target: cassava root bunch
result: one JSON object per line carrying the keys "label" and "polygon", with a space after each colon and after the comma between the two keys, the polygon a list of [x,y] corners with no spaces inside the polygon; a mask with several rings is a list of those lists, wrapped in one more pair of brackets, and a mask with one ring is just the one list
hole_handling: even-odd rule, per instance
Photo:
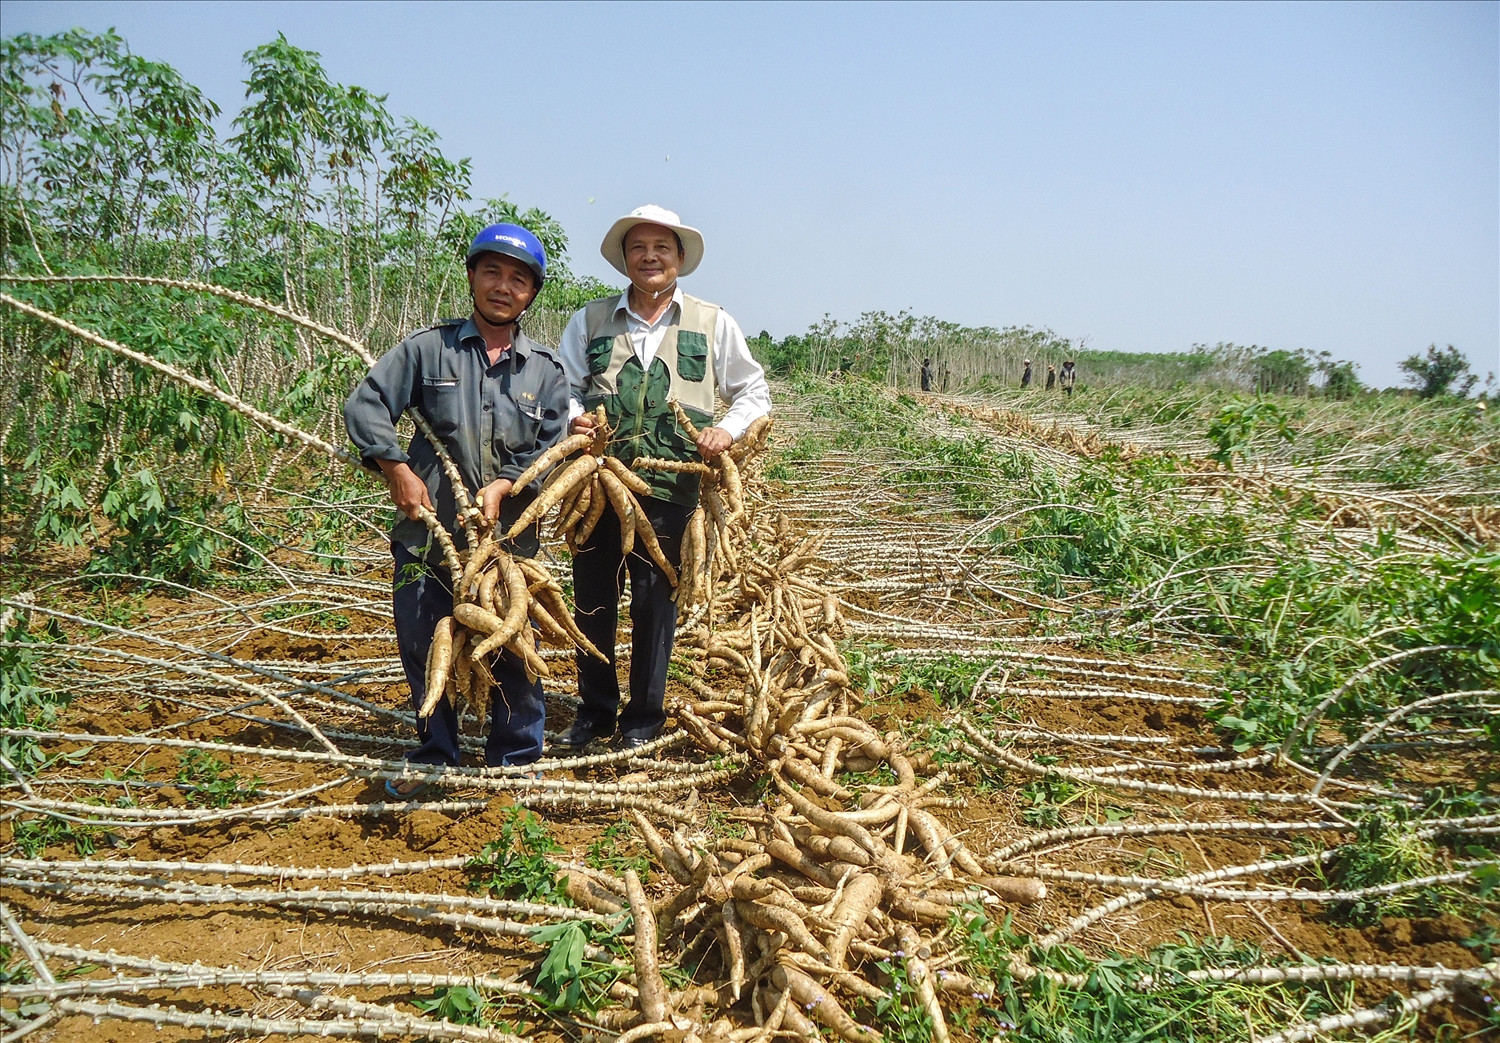
{"label": "cassava root bunch", "polygon": [[562,588],[540,561],[512,555],[488,534],[469,555],[454,591],[454,613],[440,620],[435,628],[426,664],[426,695],[419,714],[428,717],[445,695],[455,706],[461,697],[482,720],[486,719],[495,682],[491,665],[493,654],[511,652],[521,660],[529,680],[550,675],[550,669],[539,652],[539,642],[565,648],[576,647],[604,661],[605,657],[577,627]]}
{"label": "cassava root bunch", "polygon": [[[645,458],[636,459],[632,466],[640,470],[688,471],[700,475],[700,503],[691,516],[684,534],[681,557],[683,582],[679,586],[677,597],[680,612],[685,616],[689,609],[711,601],[711,593],[724,572],[738,573],[740,552],[748,542],[752,521],[745,488],[747,477],[756,476],[756,466],[768,445],[772,421],[768,415],[753,422],[744,436],[710,462],[683,462]],[[700,433],[680,405],[673,399],[670,404],[686,436],[695,443]]]}
{"label": "cassava root bunch", "polygon": [[650,496],[650,486],[618,459],[606,453],[612,433],[602,405],[595,412],[593,430],[569,436],[543,453],[515,480],[517,488],[547,473],[542,493],[517,520],[507,534],[510,539],[557,507],[553,539],[565,539],[570,550],[575,552],[591,536],[607,509],[612,509],[620,527],[622,554],[629,555],[637,539],[675,586],[678,574],[663,552],[658,539],[637,496]]}

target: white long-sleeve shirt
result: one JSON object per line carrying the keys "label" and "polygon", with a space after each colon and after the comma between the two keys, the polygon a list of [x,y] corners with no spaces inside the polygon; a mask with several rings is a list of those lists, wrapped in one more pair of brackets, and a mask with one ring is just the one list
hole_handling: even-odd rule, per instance
{"label": "white long-sleeve shirt", "polygon": [[[719,308],[711,351],[718,395],[729,406],[724,416],[715,424],[737,441],[755,420],[771,412],[771,398],[763,369],[750,353],[744,334],[736,322],[723,308]],[[558,353],[569,384],[571,418],[584,412],[583,398],[590,383],[585,310],[580,308],[570,319],[561,336]],[[681,287],[675,287],[670,304],[654,323],[649,323],[628,306],[628,291],[622,295],[616,314],[623,310],[633,349],[643,369],[649,369],[671,323],[680,315],[683,297]]]}

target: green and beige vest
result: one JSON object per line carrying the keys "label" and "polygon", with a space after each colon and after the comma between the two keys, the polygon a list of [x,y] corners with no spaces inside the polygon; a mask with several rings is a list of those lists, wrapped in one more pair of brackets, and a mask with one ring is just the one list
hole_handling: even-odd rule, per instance
{"label": "green and beige vest", "polygon": [[[644,370],[633,348],[619,295],[590,302],[585,309],[588,365],[591,379],[582,403],[590,411],[603,404],[614,433],[608,452],[628,464],[638,457],[699,460],[695,444],[686,436],[668,403],[675,398],[699,430],[713,423],[716,394],[712,350],[719,306],[683,294],[678,320],[668,327],[649,369]],[[653,497],[688,506],[697,504],[699,476],[647,470],[638,473],[651,485]]]}

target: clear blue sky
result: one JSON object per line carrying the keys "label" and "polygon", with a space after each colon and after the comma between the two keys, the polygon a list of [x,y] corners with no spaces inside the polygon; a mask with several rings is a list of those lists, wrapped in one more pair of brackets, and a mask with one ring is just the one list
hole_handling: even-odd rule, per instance
{"label": "clear blue sky", "polygon": [[551,212],[569,232],[575,269],[613,279],[596,246],[612,218],[648,200],[676,209],[707,236],[707,258],[686,288],[725,305],[749,332],[798,333],[827,313],[848,321],[864,310],[905,308],[970,325],[1037,324],[1105,350],[1184,350],[1197,341],[1325,350],[1360,363],[1366,382],[1397,384],[1397,360],[1434,342],[1460,347],[1480,374],[1500,367],[1500,8],[1494,3],[1230,5],[872,5],[265,3],[3,3],[3,33],[115,26],[138,54],[172,63],[232,114],[243,100],[241,53],[283,31],[294,44],[320,52],[331,77],[389,95],[389,108],[435,127],[449,156],[474,158],[476,196],[501,196]]}

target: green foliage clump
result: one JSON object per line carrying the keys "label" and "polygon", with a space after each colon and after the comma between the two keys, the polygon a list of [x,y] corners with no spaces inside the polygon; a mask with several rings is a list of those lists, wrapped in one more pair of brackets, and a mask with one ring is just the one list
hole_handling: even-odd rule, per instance
{"label": "green foliage clump", "polygon": [[450,986],[438,989],[430,998],[416,1000],[413,1005],[421,1012],[458,1025],[482,1026],[490,1023],[486,1017],[490,1004],[489,998],[481,991],[471,986]]}
{"label": "green foliage clump", "polygon": [[634,869],[643,880],[647,879],[651,868],[650,859],[635,840],[632,826],[628,820],[622,819],[607,826],[589,846],[584,861],[590,866],[622,877],[626,869]]}
{"label": "green foliage clump", "polygon": [[[1168,1040],[1199,1043],[1249,1041],[1295,1022],[1345,1009],[1349,997],[1329,984],[1298,987],[1295,991],[1280,985],[1265,987],[1188,979],[1193,970],[1255,966],[1267,962],[1257,948],[1229,938],[1188,939],[1156,946],[1143,956],[1108,955],[1094,960],[1067,944],[1041,950],[1012,928],[1008,917],[997,924],[979,910],[967,910],[954,919],[952,929],[965,957],[966,969],[981,986],[968,1003],[955,1004],[948,1014],[953,1027],[980,1040],[1013,1043],[1117,1043]],[[1065,984],[1039,974],[1020,982],[1011,972],[1018,956],[1035,965],[1083,978],[1082,985]]]}
{"label": "green foliage clump", "polygon": [[[41,684],[37,668],[42,648],[48,642],[63,637],[52,623],[39,635],[30,631],[26,612],[0,609],[8,624],[0,632],[0,690],[0,724],[8,728],[46,728],[62,695]],[[0,752],[18,771],[29,772],[40,766],[45,755],[34,742],[20,737],[0,736]]]}
{"label": "green foliage clump", "polygon": [[229,771],[228,765],[205,750],[190,750],[179,757],[179,767],[174,780],[185,797],[192,802],[215,808],[223,808],[262,796],[262,780],[258,777],[247,779],[238,773]]}
{"label": "green foliage clump", "polygon": [[[1368,570],[1345,563],[1285,562],[1269,577],[1241,582],[1236,604],[1263,607],[1262,644],[1250,648],[1265,654],[1226,674],[1230,695],[1213,715],[1240,749],[1287,738],[1306,714],[1335,691],[1341,693],[1327,715],[1348,733],[1371,716],[1431,693],[1489,688],[1500,682],[1500,601],[1493,594],[1500,586],[1500,554],[1485,553],[1464,557],[1390,555]],[[1458,646],[1452,650],[1411,656],[1390,669],[1361,674],[1361,668],[1381,657],[1432,646]],[[1283,632],[1309,638],[1300,653],[1290,659],[1272,657],[1276,636]],[[1275,634],[1265,633],[1265,620],[1276,610]],[[1492,743],[1497,729],[1484,717]]]}
{"label": "green foliage clump", "polygon": [[[383,96],[331,79],[316,52],[297,47],[283,35],[245,53],[247,96],[226,138],[216,130],[220,108],[170,66],[135,55],[118,33],[75,30],[48,36],[24,33],[0,41],[0,269],[24,276],[113,274],[209,282],[267,299],[358,337],[378,349],[440,316],[469,310],[461,258],[472,234],[494,220],[518,221],[536,233],[549,251],[551,279],[528,315],[528,329],[544,340],[555,337],[568,313],[610,287],[571,275],[566,261],[567,235],[549,214],[504,199],[472,201],[470,163],[445,157],[432,129],[392,114]],[[272,550],[273,538],[251,523],[239,492],[258,473],[281,466],[292,448],[205,395],[187,390],[46,323],[11,312],[0,359],[0,507],[22,556],[47,543],[89,548],[91,571],[135,573],[202,585],[225,566],[254,567]],[[233,393],[291,424],[343,441],[333,416],[363,367],[348,351],[230,300],[158,285],[10,282],[5,292]],[[346,524],[312,526],[293,539],[326,565],[341,568]]]}
{"label": "green foliage clump", "polygon": [[29,960],[9,943],[0,943],[0,985],[23,985],[29,983],[34,977]]}
{"label": "green foliage clump", "polygon": [[[1421,828],[1407,821],[1404,807],[1395,807],[1369,812],[1361,818],[1356,838],[1344,847],[1326,876],[1338,890],[1353,891],[1428,877],[1443,873],[1435,843]],[[1334,903],[1333,916],[1345,922],[1360,925],[1374,924],[1386,916],[1431,916],[1472,904],[1455,889],[1430,886],[1390,894],[1370,896]]]}
{"label": "green foliage clump", "polygon": [[566,905],[573,904],[558,883],[557,875],[549,856],[563,850],[553,838],[544,820],[536,814],[521,808],[506,808],[498,838],[485,846],[465,867],[470,875],[469,889],[498,897]]}
{"label": "green foliage clump", "polygon": [[1287,442],[1293,441],[1295,436],[1286,413],[1274,402],[1261,399],[1249,402],[1235,401],[1225,407],[1209,425],[1207,433],[1216,448],[1210,457],[1232,470],[1234,457],[1246,454],[1254,437],[1261,428],[1268,428]]}
{"label": "green foliage clump", "polygon": [[113,835],[103,828],[77,823],[72,823],[49,817],[19,819],[15,823],[11,840],[23,858],[39,858],[47,848],[62,844],[71,844],[78,857],[90,857],[96,852],[101,842],[109,840]]}
{"label": "green foliage clump", "polygon": [[900,697],[920,692],[929,692],[940,705],[958,707],[965,705],[986,665],[981,662],[961,659],[919,660],[898,656],[888,662],[894,673],[890,680],[890,694]]}
{"label": "green foliage clump", "polygon": [[905,1043],[928,1043],[932,1038],[932,1020],[911,984],[906,966],[900,957],[906,955],[898,951],[892,959],[876,961],[875,968],[886,983],[886,996],[874,1002],[874,1023],[882,1029],[884,1038]]}
{"label": "green foliage clump", "polygon": [[1477,375],[1471,373],[1467,357],[1450,344],[1440,351],[1433,343],[1424,355],[1414,354],[1400,361],[1397,366],[1407,374],[1407,382],[1414,387],[1421,398],[1431,398],[1451,394],[1466,398],[1478,380]]}

